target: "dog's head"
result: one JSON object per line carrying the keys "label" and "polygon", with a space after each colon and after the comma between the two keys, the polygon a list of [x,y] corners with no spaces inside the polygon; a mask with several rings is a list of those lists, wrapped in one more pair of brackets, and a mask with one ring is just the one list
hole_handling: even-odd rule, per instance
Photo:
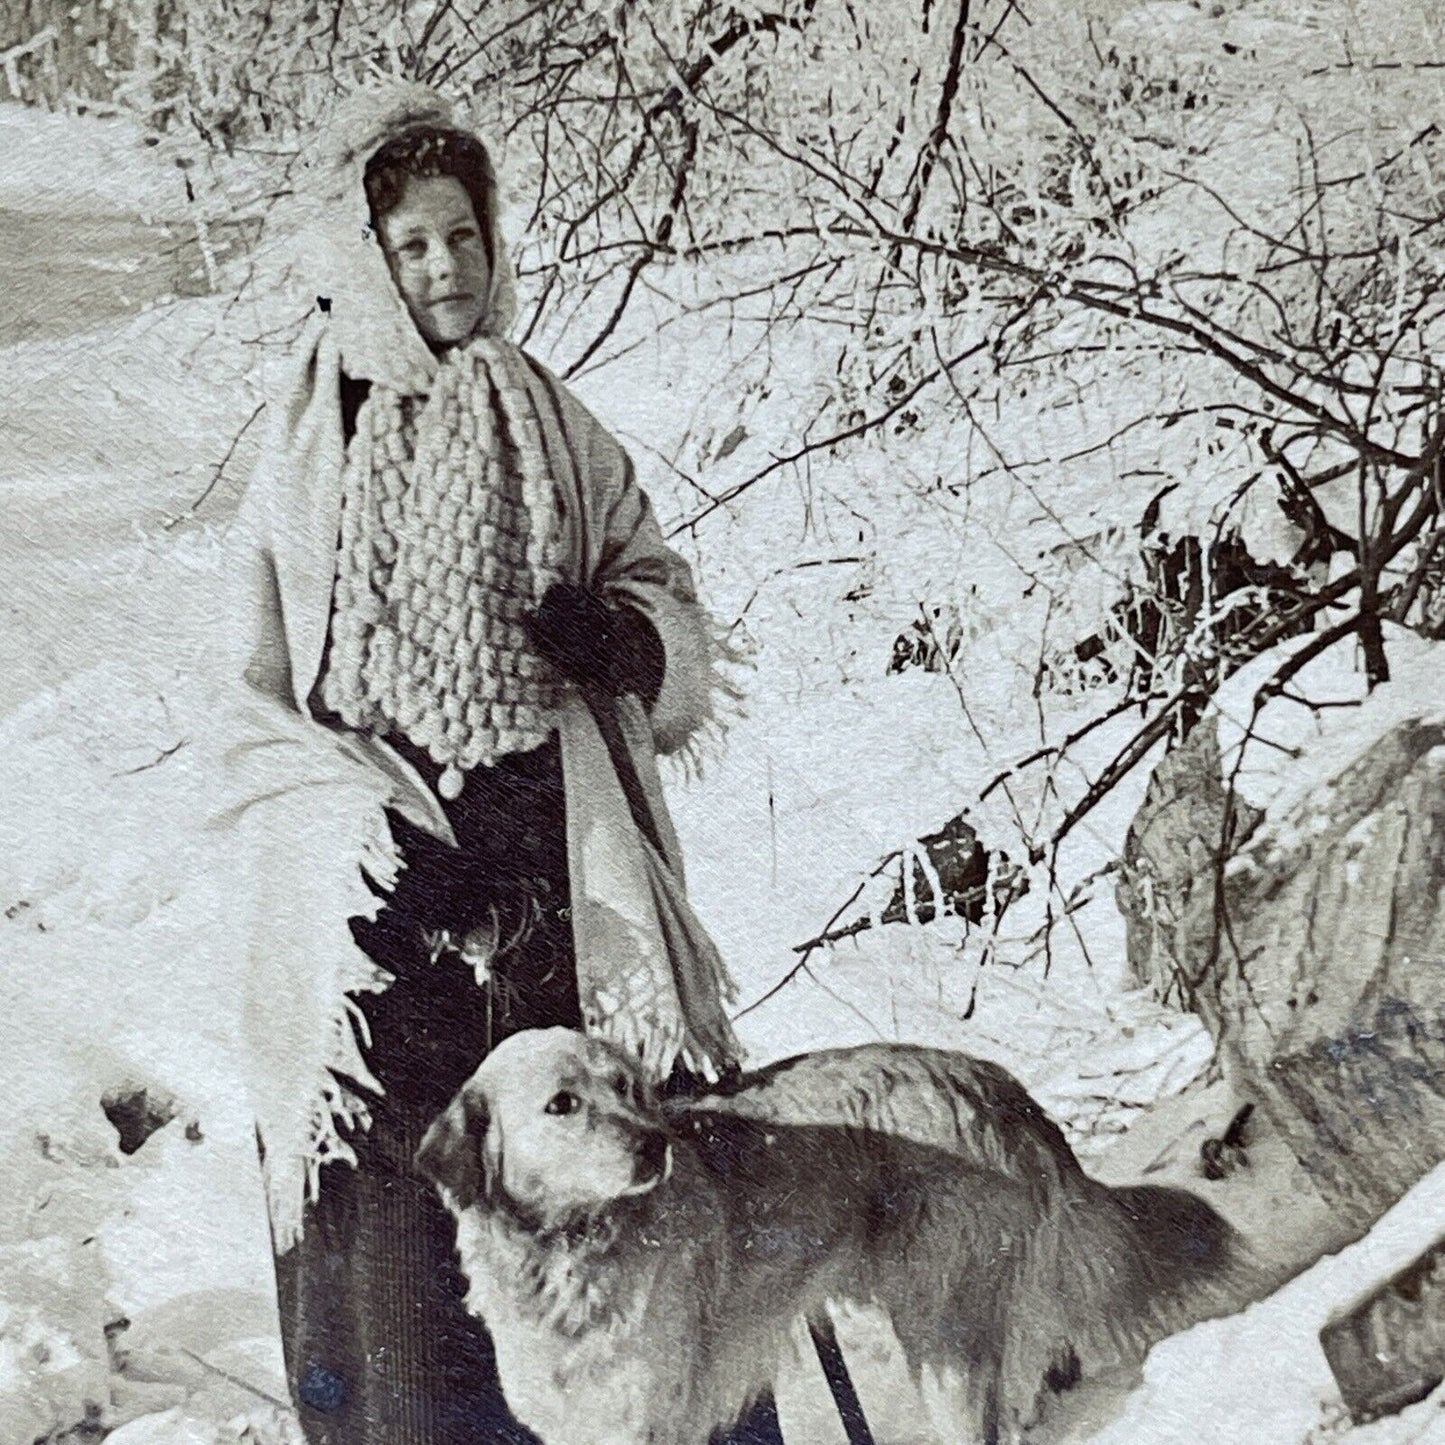
{"label": "dog's head", "polygon": [[619,1200],[648,1193],[664,1181],[671,1169],[670,1144],[638,1071],[620,1051],[599,1040],[561,1028],[521,1032],[502,1042],[487,1058],[425,1135],[415,1156],[417,1170],[445,1191],[456,1211],[500,1207],[535,1230],[559,1229],[604,1212]]}

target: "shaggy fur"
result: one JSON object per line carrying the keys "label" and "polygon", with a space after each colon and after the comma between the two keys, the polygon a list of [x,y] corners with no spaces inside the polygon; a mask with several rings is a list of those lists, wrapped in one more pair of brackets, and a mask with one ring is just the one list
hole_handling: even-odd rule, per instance
{"label": "shaggy fur", "polygon": [[513,1411],[549,1445],[701,1445],[716,1428],[731,1424],[771,1381],[791,1326],[799,1316],[820,1317],[829,1299],[887,1309],[912,1367],[951,1398],[976,1442],[1014,1442],[1055,1392],[1138,1360],[1153,1341],[1203,1317],[1239,1306],[1253,1276],[1230,1229],[1205,1203],[1181,1191],[1153,1187],[1113,1190],[1087,1179],[1058,1130],[1017,1082],[998,1066],[946,1052],[886,1043],[808,1055],[777,1064],[709,1095],[660,1107],[647,1097],[629,1063],[609,1046],[563,1029],[517,1035],[497,1047],[424,1139],[416,1160],[455,1213],[471,1308],[493,1332],[503,1387]]}

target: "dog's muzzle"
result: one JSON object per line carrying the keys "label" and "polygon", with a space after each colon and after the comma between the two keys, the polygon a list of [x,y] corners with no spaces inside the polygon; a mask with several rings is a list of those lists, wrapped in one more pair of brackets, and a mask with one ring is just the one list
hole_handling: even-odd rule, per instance
{"label": "dog's muzzle", "polygon": [[658,1131],[649,1131],[640,1136],[634,1147],[634,1192],[643,1192],[665,1181],[672,1171],[672,1156],[670,1144],[665,1134]]}

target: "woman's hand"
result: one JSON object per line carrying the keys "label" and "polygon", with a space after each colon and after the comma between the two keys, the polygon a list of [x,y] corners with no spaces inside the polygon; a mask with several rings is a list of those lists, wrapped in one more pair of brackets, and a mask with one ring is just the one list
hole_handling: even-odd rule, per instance
{"label": "woman's hand", "polygon": [[657,632],[650,620],[635,608],[611,606],[590,589],[570,583],[558,583],[549,588],[537,610],[524,623],[538,653],[557,670],[581,686],[612,697],[633,692],[650,710],[660,693],[665,666],[664,650]]}

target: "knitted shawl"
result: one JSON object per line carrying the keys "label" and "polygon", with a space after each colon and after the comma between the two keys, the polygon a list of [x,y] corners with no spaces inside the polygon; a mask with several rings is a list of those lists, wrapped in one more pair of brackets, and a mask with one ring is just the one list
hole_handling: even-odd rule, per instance
{"label": "knitted shawl", "polygon": [[443,798],[459,796],[464,771],[540,745],[551,733],[559,680],[533,649],[521,621],[559,576],[551,484],[535,416],[511,375],[510,358],[499,342],[484,336],[446,355],[430,394],[416,415],[392,389],[374,384],[360,410],[343,477],[341,545],[322,701],[350,727],[403,735],[446,768],[439,781]]}

